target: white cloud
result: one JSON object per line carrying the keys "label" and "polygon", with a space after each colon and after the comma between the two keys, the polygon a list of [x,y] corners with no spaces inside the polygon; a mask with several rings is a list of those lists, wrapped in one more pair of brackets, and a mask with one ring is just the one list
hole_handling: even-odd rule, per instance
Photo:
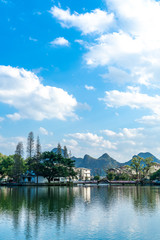
{"label": "white cloud", "polygon": [[80,14],[75,12],[71,14],[70,9],[64,10],[55,6],[51,8],[52,15],[59,20],[62,26],[67,28],[74,27],[78,28],[83,34],[97,33],[99,37],[92,35],[94,37],[87,42],[81,39],[77,41],[86,47],[87,52],[84,56],[87,65],[94,67],[101,66],[107,66],[109,72],[102,75],[107,77],[112,81],[116,81],[125,83],[128,82],[132,82],[147,86],[160,87],[159,81],[160,69],[160,31],[159,27],[160,17],[160,2],[153,0],[125,0],[127,1],[119,0],[108,0],[106,1],[108,12],[96,9],[91,12]]}
{"label": "white cloud", "polygon": [[45,128],[41,127],[39,129],[40,133],[44,135],[48,135],[49,134],[47,130]]}
{"label": "white cloud", "polygon": [[105,96],[106,97],[98,99],[104,101],[107,107],[110,108],[129,107],[132,109],[147,109],[150,111],[151,115],[143,116],[139,119],[137,119],[138,122],[150,124],[159,124],[160,120],[160,95],[150,96],[148,94],[140,93],[140,89],[137,87],[133,87],[129,86],[126,92],[118,91],[119,90],[107,91],[105,92]]}
{"label": "white cloud", "polygon": [[[128,87],[128,89],[126,92],[118,91],[119,90],[107,91],[105,92],[106,96],[102,99],[98,99],[104,101],[107,107],[117,107],[115,108],[127,106],[133,109],[139,109],[139,108],[151,110],[149,111],[155,115],[153,116],[158,116],[159,119],[160,113],[160,97],[159,95],[151,96],[141,93],[140,92],[139,88],[132,87]],[[150,116],[146,116],[142,119],[153,118]]]}
{"label": "white cloud", "polygon": [[117,133],[111,130],[105,129],[107,130],[101,130],[101,133],[104,133],[106,136],[111,137],[123,137],[123,133]]}
{"label": "white cloud", "polygon": [[116,148],[115,144],[113,144],[109,141],[104,139],[102,136],[98,136],[97,134],[89,133],[75,133],[73,134],[68,134],[68,136],[74,138],[72,139],[76,139],[78,142],[78,140],[84,143],[93,147],[99,147],[111,149],[116,149]]}
{"label": "white cloud", "polygon": [[81,44],[79,45],[84,45],[86,43],[84,41],[80,39],[76,39],[75,42]]}
{"label": "white cloud", "polygon": [[12,120],[16,121],[21,119],[22,118],[20,114],[19,113],[15,113],[13,114],[7,114],[6,116]]}
{"label": "white cloud", "polygon": [[119,131],[112,131],[108,129],[100,131],[101,135],[93,133],[74,133],[66,135],[62,142],[67,146],[68,150],[71,150],[73,155],[77,157],[82,157],[86,154],[96,158],[101,156],[102,154],[107,153],[113,158],[121,162],[125,162],[131,159],[133,155],[135,155],[141,152],[150,152],[158,157],[159,155],[159,143],[158,139],[160,138],[160,128],[156,126],[151,127],[153,128],[127,128],[119,129]]}
{"label": "white cloud", "polygon": [[30,37],[29,36],[29,40],[35,42],[39,41],[38,40],[34,38]]}
{"label": "white cloud", "polygon": [[85,87],[87,90],[91,90],[92,91],[96,89],[92,86],[85,85]]}
{"label": "white cloud", "polygon": [[134,128],[130,129],[128,128],[124,128],[118,133],[117,133],[113,131],[107,129],[105,130],[101,130],[101,133],[103,133],[107,136],[109,137],[122,138],[120,139],[125,138],[123,139],[138,138],[136,137],[141,136],[144,129],[145,128]]}
{"label": "white cloud", "polygon": [[41,83],[39,78],[35,74],[30,71],[27,71],[23,69],[15,68],[8,66],[0,66],[0,102],[4,103],[18,110],[12,114],[8,113],[8,117],[15,120],[27,118],[36,120],[51,119],[55,118],[57,119],[64,120],[68,117],[77,118],[76,114],[74,113],[77,106],[77,102],[75,98],[71,95],[70,95],[65,91],[63,89],[49,86],[45,86]]}
{"label": "white cloud", "polygon": [[75,12],[73,13],[75,14],[71,14],[70,9],[64,10],[55,6],[51,8],[51,14],[60,21],[62,27],[70,28],[71,27],[75,27],[79,29],[83,34],[98,33],[102,33],[107,31],[109,27],[113,24],[114,15],[112,14],[113,13],[109,14],[106,12],[99,9],[96,9],[89,13],[79,14]]}
{"label": "white cloud", "polygon": [[63,37],[59,37],[50,42],[51,45],[54,46],[67,46],[68,48],[69,44],[69,41]]}

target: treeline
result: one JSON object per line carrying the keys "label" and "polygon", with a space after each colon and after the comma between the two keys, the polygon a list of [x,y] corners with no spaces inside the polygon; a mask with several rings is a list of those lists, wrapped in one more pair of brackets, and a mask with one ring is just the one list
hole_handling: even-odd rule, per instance
{"label": "treeline", "polygon": [[150,172],[151,167],[154,166],[155,163],[154,163],[152,158],[150,157],[149,157],[145,159],[139,156],[134,156],[131,161],[130,167],[129,165],[127,165],[122,168],[119,168],[123,171],[119,171],[113,172],[113,170],[111,169],[106,170],[108,180],[135,180],[142,181],[147,178],[149,178],[153,180],[153,174],[151,173]]}
{"label": "treeline", "polygon": [[33,131],[28,134],[27,142],[26,155],[26,160],[24,157],[24,147],[22,142],[18,142],[14,155],[7,156],[0,153],[0,178],[3,179],[7,176],[9,179],[13,179],[14,181],[19,182],[22,174],[26,173],[26,171],[33,172],[37,175],[37,182],[38,180],[38,176],[42,176],[48,179],[49,183],[55,177],[69,177],[71,178],[76,176],[76,172],[74,170],[74,161],[70,159],[67,148],[65,145],[62,154],[62,149],[60,144],[58,144],[56,153],[47,151],[46,152],[42,152],[39,135],[37,139],[35,144]]}

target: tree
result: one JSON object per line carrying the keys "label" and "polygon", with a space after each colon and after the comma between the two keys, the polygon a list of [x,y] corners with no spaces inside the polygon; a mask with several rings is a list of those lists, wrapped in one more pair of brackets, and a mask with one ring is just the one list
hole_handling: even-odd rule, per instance
{"label": "tree", "polygon": [[40,159],[41,153],[41,147],[40,140],[39,136],[37,136],[36,149],[36,153],[35,154],[38,160],[39,157]]}
{"label": "tree", "polygon": [[134,156],[136,157],[133,157],[131,161],[131,165],[132,169],[134,169],[136,173],[138,181],[139,179],[143,168],[143,164],[142,164],[144,159],[138,156]]}
{"label": "tree", "polygon": [[57,170],[56,166],[57,160],[57,154],[56,154],[52,152],[45,152],[43,153],[42,154],[42,162],[40,164],[39,169],[41,173],[41,174],[45,179],[46,177],[49,183],[50,183],[54,176],[57,176]]}
{"label": "tree", "polygon": [[68,158],[69,157],[67,147],[65,145],[63,151],[64,158]]}
{"label": "tree", "polygon": [[31,132],[28,134],[27,143],[27,155],[28,159],[27,160],[28,170],[30,171],[32,170],[33,158],[35,152],[34,151],[34,136],[33,132]]}
{"label": "tree", "polygon": [[115,179],[115,174],[111,172],[110,171],[107,175],[107,179],[110,180],[110,181]]}
{"label": "tree", "polygon": [[151,157],[149,157],[143,160],[145,165],[144,164],[143,174],[144,172],[144,177],[146,177],[147,176],[149,171],[151,167],[154,163],[153,162],[153,158]]}
{"label": "tree", "polygon": [[0,155],[0,171],[1,179],[2,179],[7,176],[10,177],[12,176],[12,171],[14,163],[14,159],[13,156],[8,156],[1,154]]}
{"label": "tree", "polygon": [[34,154],[34,136],[33,132],[31,132],[28,134],[27,143],[27,154],[28,158],[32,158]]}
{"label": "tree", "polygon": [[18,183],[20,179],[20,175],[24,172],[25,168],[25,166],[23,158],[22,159],[23,153],[23,143],[21,142],[19,142],[16,147],[14,158],[13,172],[13,177]]}
{"label": "tree", "polygon": [[150,179],[153,180],[159,180],[160,178],[160,168],[159,170],[151,174]]}
{"label": "tree", "polygon": [[71,177],[76,176],[76,172],[74,170],[74,161],[68,158],[65,159],[61,154],[56,154],[53,152],[44,152],[43,154],[42,152],[41,161],[39,167],[40,172],[43,177],[47,178],[49,183],[53,180],[54,177]]}
{"label": "tree", "polygon": [[94,176],[94,180],[100,181],[98,180],[100,180],[100,176],[99,175],[95,175],[97,176]]}
{"label": "tree", "polygon": [[58,143],[57,150],[57,154],[62,154],[62,151],[60,143]]}
{"label": "tree", "polygon": [[40,139],[38,135],[36,145],[36,149],[35,156],[30,159],[30,169],[34,171],[36,173],[37,179],[37,185],[38,183],[38,177],[40,174],[41,173],[40,168],[41,152],[41,148]]}
{"label": "tree", "polygon": [[23,143],[21,142],[19,142],[16,147],[15,154],[19,155],[19,156],[23,157],[24,152]]}

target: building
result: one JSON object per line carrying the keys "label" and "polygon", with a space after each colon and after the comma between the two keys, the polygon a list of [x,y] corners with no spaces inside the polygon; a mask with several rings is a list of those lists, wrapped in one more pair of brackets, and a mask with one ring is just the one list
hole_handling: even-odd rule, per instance
{"label": "building", "polygon": [[[38,180],[36,174],[32,171],[27,171],[26,173],[21,175],[21,177],[20,182],[23,183],[48,183],[48,182],[47,178],[45,178],[42,176],[38,176]],[[69,180],[68,178],[62,177],[54,177],[52,181],[51,182],[51,183],[56,182],[68,182]]]}
{"label": "building", "polygon": [[75,170],[77,173],[78,180],[82,180],[83,181],[87,180],[91,180],[91,170],[87,168],[75,168]]}

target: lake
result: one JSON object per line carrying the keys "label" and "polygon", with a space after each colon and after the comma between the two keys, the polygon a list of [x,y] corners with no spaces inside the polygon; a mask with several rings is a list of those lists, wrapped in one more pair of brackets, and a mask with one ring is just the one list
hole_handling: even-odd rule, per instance
{"label": "lake", "polygon": [[160,187],[148,186],[144,187],[128,186],[109,186],[105,185],[100,187],[94,186],[60,187],[15,187],[11,188],[1,187],[0,190],[0,240],[73,240],[89,240],[87,239],[101,240],[105,239],[109,240],[147,240],[153,239],[160,240]]}

